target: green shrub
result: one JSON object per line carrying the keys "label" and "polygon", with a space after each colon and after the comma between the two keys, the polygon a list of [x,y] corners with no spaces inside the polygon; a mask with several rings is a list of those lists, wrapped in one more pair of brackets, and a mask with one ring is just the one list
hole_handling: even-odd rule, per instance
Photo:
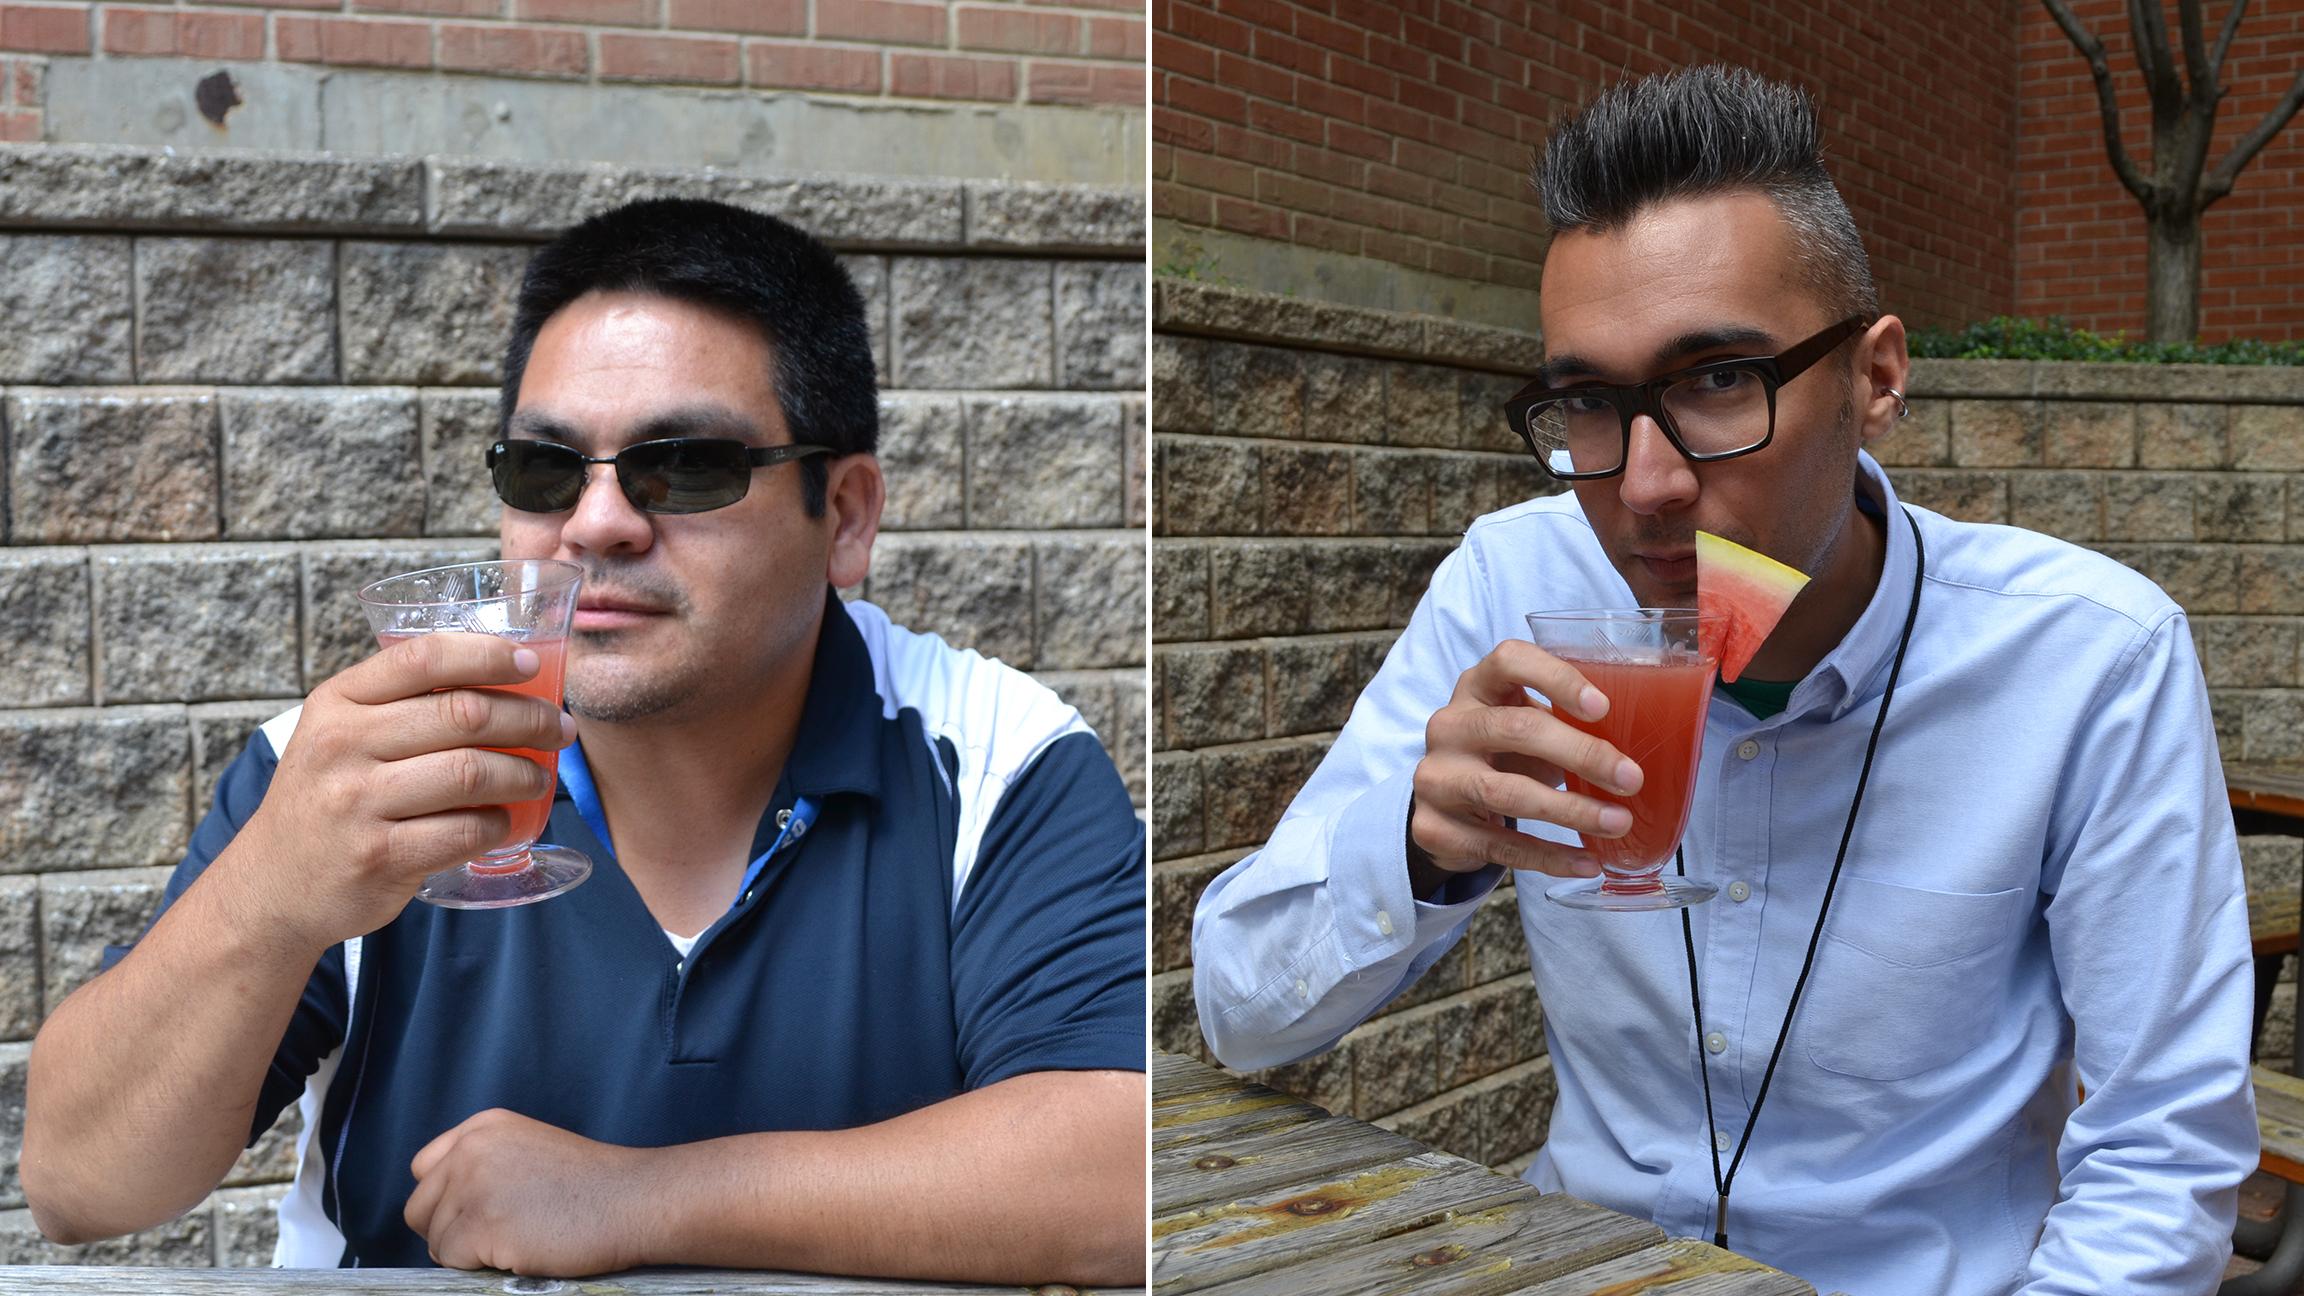
{"label": "green shrub", "polygon": [[2122,333],[2108,337],[2072,326],[2059,317],[2039,320],[2000,316],[1956,330],[1916,329],[1908,335],[1910,354],[1917,358],[2000,359],[2104,362],[2189,363],[2257,365],[2304,365],[2304,341],[2276,342],[2248,339],[2210,345],[2195,343],[2153,343],[2129,339]]}

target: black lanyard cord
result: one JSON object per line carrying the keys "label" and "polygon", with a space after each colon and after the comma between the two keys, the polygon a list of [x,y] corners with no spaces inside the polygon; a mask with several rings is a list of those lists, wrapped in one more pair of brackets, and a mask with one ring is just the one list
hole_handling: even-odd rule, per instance
{"label": "black lanyard cord", "polygon": [[[1681,910],[1700,1073],[1702,1078],[1717,1205],[1714,1245],[1726,1250],[1728,1201],[1733,1180],[1745,1154],[1789,1034],[1801,996],[1808,979],[1857,819],[1873,760],[1916,623],[1925,568],[1925,552],[1916,519],[1906,510],[1915,546],[1915,569],[1909,606],[1882,699],[1870,736],[1843,832],[1810,941],[1750,1115],[1725,1174],[1720,1166],[1720,1143],[1702,1040],[1704,1032],[1697,963],[1689,910]],[[1684,848],[1675,852],[1677,873],[1686,875]]]}

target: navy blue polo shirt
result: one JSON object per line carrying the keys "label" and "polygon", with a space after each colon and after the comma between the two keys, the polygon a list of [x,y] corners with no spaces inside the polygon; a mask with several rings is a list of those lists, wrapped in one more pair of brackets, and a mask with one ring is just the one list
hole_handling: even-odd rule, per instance
{"label": "navy blue polo shirt", "polygon": [[[667,1146],[746,1132],[860,1127],[1031,1071],[1144,1068],[1144,850],[1141,826],[1105,750],[1071,707],[1022,672],[893,625],[877,608],[829,600],[796,744],[754,840],[755,857],[774,842],[778,813],[806,796],[820,807],[812,830],[774,855],[748,894],[703,932],[684,960],[561,786],[545,839],[587,853],[596,871],[581,887],[542,903],[501,911],[457,911],[413,902],[385,928],[330,951],[316,968],[263,1083],[250,1142],[294,1102],[305,1114],[297,1181],[281,1208],[280,1262],[295,1265],[428,1265],[426,1243],[402,1222],[414,1153],[439,1134],[485,1108],[502,1107],[612,1145]],[[264,725],[225,774],[164,899],[173,904],[257,808],[294,726],[295,711]]]}

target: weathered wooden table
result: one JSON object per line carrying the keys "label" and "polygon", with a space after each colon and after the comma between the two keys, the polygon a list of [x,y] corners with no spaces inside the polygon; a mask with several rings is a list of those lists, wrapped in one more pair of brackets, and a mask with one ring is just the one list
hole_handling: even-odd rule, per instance
{"label": "weathered wooden table", "polygon": [[[2261,1138],[2260,1168],[2290,1184],[2279,1222],[2266,1225],[2243,1222],[2235,1242],[2244,1251],[2268,1255],[2262,1270],[2225,1282],[2223,1296],[2269,1296],[2290,1291],[2304,1274],[2304,1080],[2258,1066],[2252,1072]],[[2299,949],[2299,910],[2304,907],[2304,888],[2252,877],[2247,895],[2253,951],[2257,959],[2256,1020],[2261,1027],[2282,956]],[[2226,762],[2224,769],[2231,808],[2283,820],[2288,830],[2304,834],[2304,766],[2290,763]],[[2294,1067],[2298,1077],[2304,1077],[2304,1029],[2296,1032]]]}
{"label": "weathered wooden table", "polygon": [[1692,1240],[1668,1239],[1657,1226],[1560,1194],[1547,1194],[1469,1161],[1432,1150],[1405,1136],[1340,1116],[1184,1057],[1153,1053],[1152,1175],[1152,1273],[1155,1296],[1372,1296],[1394,1292],[1425,1296],[1619,1296],[1668,1291],[1673,1296],[1814,1296],[1810,1284],[1742,1257]]}
{"label": "weathered wooden table", "polygon": [[1022,1287],[873,1280],[790,1273],[699,1269],[644,1269],[582,1279],[523,1278],[503,1273],[431,1269],[209,1269],[130,1267],[0,1266],[0,1292],[93,1296],[400,1296],[659,1296],[1021,1296],[1079,1296],[1085,1290],[1064,1286]]}

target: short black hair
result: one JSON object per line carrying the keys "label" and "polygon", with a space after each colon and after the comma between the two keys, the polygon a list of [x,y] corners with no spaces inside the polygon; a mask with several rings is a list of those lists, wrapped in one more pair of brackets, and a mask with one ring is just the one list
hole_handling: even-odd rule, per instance
{"label": "short black hair", "polygon": [[1547,220],[1555,234],[1572,230],[1608,233],[1654,203],[1747,188],[1765,193],[1793,229],[1806,283],[1839,315],[1878,315],[1877,289],[1855,222],[1824,164],[1814,101],[1803,87],[1767,79],[1751,70],[1714,64],[1621,82],[1604,90],[1551,133],[1535,176]]}
{"label": "short black hair", "polygon": [[[656,198],[633,202],[587,219],[534,253],[522,278],[504,368],[499,421],[507,424],[515,409],[523,374],[537,334],[553,314],[590,291],[640,291],[718,308],[750,321],[763,331],[774,358],[773,389],[794,442],[830,446],[837,454],[872,453],[877,443],[878,403],[870,334],[861,297],[832,252],[814,237],[776,217],[715,201]],[[799,462],[809,516],[823,515],[829,468],[820,455]]]}

